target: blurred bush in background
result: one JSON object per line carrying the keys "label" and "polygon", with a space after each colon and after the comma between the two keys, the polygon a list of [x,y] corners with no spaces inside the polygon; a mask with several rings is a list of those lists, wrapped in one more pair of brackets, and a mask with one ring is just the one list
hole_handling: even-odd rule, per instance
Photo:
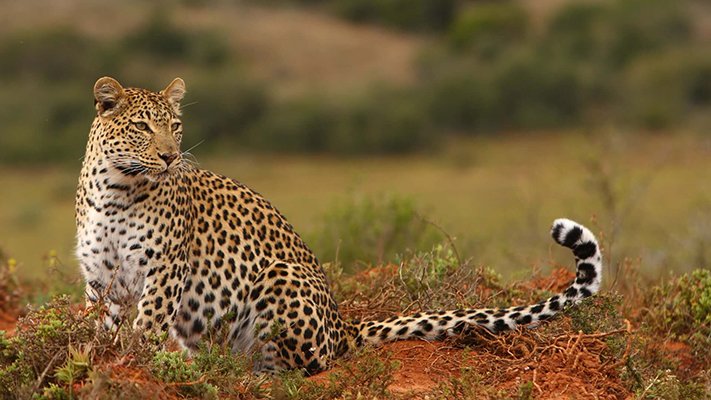
{"label": "blurred bush in background", "polygon": [[384,83],[358,94],[305,93],[287,98],[276,97],[269,81],[260,81],[245,71],[241,54],[229,45],[228,33],[215,26],[208,28],[176,23],[170,7],[206,7],[231,3],[225,0],[163,2],[134,29],[101,39],[67,26],[20,31],[0,37],[0,130],[0,163],[75,162],[80,157],[93,113],[90,87],[100,75],[117,75],[124,84],[158,89],[178,72],[189,71],[186,110],[187,146],[205,140],[204,149],[216,149],[232,142],[241,148],[274,151],[348,154],[397,153],[432,150],[446,136],[483,134],[615,124],[646,130],[681,128],[708,113],[711,106],[711,60],[707,40],[694,30],[694,0],[619,0],[565,3],[541,25],[519,1],[409,0],[288,0],[250,1],[258,7],[301,7],[364,24],[371,24],[428,39],[417,65],[417,78],[406,86]]}
{"label": "blurred bush in background", "polygon": [[323,260],[340,262],[347,272],[358,271],[356,262],[371,262],[377,265],[390,262],[395,262],[405,249],[426,251],[445,239],[445,235],[436,227],[422,217],[411,199],[391,196],[375,196],[371,197],[351,197],[346,201],[336,205],[326,214],[317,235],[310,241],[318,251],[318,257]]}

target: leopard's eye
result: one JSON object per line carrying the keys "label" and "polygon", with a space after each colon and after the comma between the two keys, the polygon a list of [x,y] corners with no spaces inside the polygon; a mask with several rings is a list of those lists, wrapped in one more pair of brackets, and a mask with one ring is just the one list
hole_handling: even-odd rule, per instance
{"label": "leopard's eye", "polygon": [[138,121],[140,122],[134,122],[134,127],[135,125],[136,129],[143,131],[150,131],[149,127],[148,126],[145,122],[142,122]]}
{"label": "leopard's eye", "polygon": [[181,127],[181,123],[179,122],[174,122],[171,126],[172,131],[176,131],[177,130]]}

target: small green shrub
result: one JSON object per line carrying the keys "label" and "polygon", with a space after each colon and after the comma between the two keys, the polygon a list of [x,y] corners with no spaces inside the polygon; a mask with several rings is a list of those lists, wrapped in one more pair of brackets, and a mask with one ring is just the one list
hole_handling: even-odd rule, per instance
{"label": "small green shrub", "polygon": [[691,19],[687,13],[688,8],[684,7],[684,2],[671,2],[664,0],[624,0],[611,3],[606,20],[610,35],[605,37],[606,42],[601,44],[608,48],[608,60],[613,65],[623,65],[637,57],[644,54],[649,54],[664,48],[671,48],[689,40],[691,33]]}
{"label": "small green shrub", "polygon": [[512,128],[525,129],[545,128],[555,126],[565,126],[578,121],[584,104],[585,88],[578,74],[574,65],[553,62],[537,54],[524,53],[503,61],[497,71],[494,79],[500,102],[499,107],[507,112],[499,115],[508,115],[508,123]]}
{"label": "small green shrub", "polygon": [[451,46],[460,51],[465,50],[473,50],[479,57],[489,58],[510,46],[522,41],[526,36],[528,29],[528,15],[518,2],[496,2],[473,7],[466,11],[458,14],[448,33],[448,40]]}
{"label": "small green shrub", "polygon": [[[464,366],[460,368],[458,376],[454,375],[440,382],[432,392],[432,398],[438,398],[450,400],[461,399],[478,399],[483,398],[506,399],[515,399],[514,397],[508,396],[504,390],[494,387],[487,381],[486,376],[476,367]],[[465,359],[471,356],[466,349],[462,359]],[[523,383],[522,389],[527,384]]]}
{"label": "small green shrub", "polygon": [[330,4],[337,14],[350,21],[374,23],[405,30],[414,31],[440,31],[447,28],[455,14],[457,4],[456,0],[420,0],[416,1],[406,0],[339,0]]}
{"label": "small green shrub", "polygon": [[333,264],[327,264],[326,268],[335,287],[337,302],[350,311],[349,317],[362,320],[376,318],[386,318],[406,310],[410,312],[470,308],[481,307],[510,306],[515,291],[500,285],[501,277],[490,268],[475,266],[471,260],[461,260],[452,243],[437,243],[428,250],[406,251],[404,256],[398,256],[397,265],[380,266],[356,275],[352,280]]}
{"label": "small green shrub", "polygon": [[229,48],[223,35],[215,31],[191,31],[174,25],[166,11],[162,9],[153,13],[144,24],[123,39],[122,47],[125,52],[134,55],[138,54],[162,63],[180,60],[206,67],[213,67],[224,63],[229,57]]}
{"label": "small green shrub", "polygon": [[78,79],[94,72],[100,64],[97,57],[102,47],[89,38],[72,28],[64,27],[54,27],[17,33],[12,36],[3,38],[0,42],[0,76],[16,78],[28,78],[51,81],[71,79]]}
{"label": "small green shrub", "polygon": [[704,112],[711,107],[711,57],[706,53],[698,53],[692,49],[670,51],[666,54],[641,58],[630,65],[626,72],[624,96],[624,109],[630,121],[649,129],[666,129],[678,124],[692,112]]}
{"label": "small green shrub", "polygon": [[185,352],[176,352],[160,351],[155,354],[152,362],[151,369],[152,373],[159,379],[164,382],[177,384],[178,390],[185,395],[192,396],[199,396],[203,398],[217,398],[217,388],[210,384],[204,382],[205,378],[196,363],[188,362]]}
{"label": "small green shrub", "polygon": [[654,399],[675,400],[700,399],[708,399],[709,395],[708,388],[702,384],[694,382],[685,382],[681,380],[669,370],[659,370],[653,378],[642,388],[637,389],[635,394],[641,399],[650,400]]}
{"label": "small green shrub", "polygon": [[708,349],[711,344],[711,271],[707,269],[697,269],[690,273],[685,274],[669,283],[654,288],[644,302],[648,305],[643,315],[643,320],[647,327],[656,332],[663,332],[675,339],[687,342],[700,354],[708,354]]}
{"label": "small green shrub", "polygon": [[400,279],[403,286],[413,300],[434,287],[439,287],[449,274],[450,276],[455,269],[460,267],[460,261],[457,257],[452,248],[441,244],[437,244],[430,251],[422,252],[417,252],[406,259],[399,262],[403,267],[400,272]]}
{"label": "small green shrub", "polygon": [[[192,364],[204,379],[205,384],[219,389],[220,397],[231,396],[242,398],[252,396],[256,398],[261,398],[265,396],[265,389],[262,384],[270,378],[266,375],[259,376],[252,373],[252,358],[242,353],[233,354],[229,342],[211,344],[202,343],[197,352],[192,355]],[[257,353],[252,357],[258,357]]]}
{"label": "small green shrub", "polygon": [[[13,312],[19,307],[19,303],[22,293],[16,272],[17,264],[16,260],[7,258],[4,253],[0,249],[0,312]],[[0,337],[0,347],[2,342]]]}
{"label": "small green shrub", "polygon": [[260,123],[251,130],[248,141],[258,148],[279,151],[297,151],[315,153],[328,151],[332,142],[331,136],[336,129],[337,119],[337,109],[326,101],[318,98],[307,97],[276,105]]}
{"label": "small green shrub", "polygon": [[371,154],[375,153],[390,154],[404,153],[416,151],[426,148],[435,148],[437,136],[430,128],[428,118],[423,111],[423,107],[416,94],[408,91],[396,91],[381,90],[369,92],[365,97],[346,103],[340,113],[334,131],[330,133],[331,150],[343,154]]}
{"label": "small green shrub", "polygon": [[[86,361],[81,352],[71,356],[70,345],[77,343],[87,344],[96,339],[110,341],[111,333],[98,330],[94,318],[88,318],[80,315],[71,309],[69,297],[60,297],[46,305],[29,312],[27,316],[20,319],[14,336],[1,342],[3,356],[0,361],[0,395],[9,398],[23,398],[30,395],[36,389],[52,383],[58,384],[63,381],[72,380],[86,372],[85,366],[78,366]],[[55,370],[59,374],[52,374]]]}
{"label": "small green shrub", "polygon": [[414,251],[428,249],[443,238],[441,233],[419,215],[413,201],[408,199],[394,196],[383,196],[379,197],[351,197],[346,201],[336,206],[326,214],[321,228],[315,235],[312,246],[321,260],[327,261],[338,260],[349,270],[357,260],[374,264],[395,260],[396,256],[409,249]]}
{"label": "small green shrub", "polygon": [[41,395],[36,398],[43,400],[71,400],[75,398],[68,390],[63,387],[59,386],[55,384],[50,384],[48,387],[44,388]]}
{"label": "small green shrub", "polygon": [[585,299],[573,307],[568,308],[564,313],[572,318],[572,329],[577,332],[581,331],[586,334],[598,332],[608,332],[619,329],[624,328],[623,317],[619,310],[622,302],[622,298],[619,294],[607,293],[601,293],[593,297]]}
{"label": "small green shrub", "polygon": [[74,384],[77,380],[85,377],[91,369],[90,358],[91,346],[87,345],[82,349],[76,349],[70,343],[68,350],[70,352],[65,365],[60,367],[55,370],[55,378],[62,383],[70,386]]}
{"label": "small green shrub", "polygon": [[370,91],[363,96],[353,99],[311,97],[309,96],[274,105],[251,130],[245,141],[258,148],[269,150],[310,153],[363,154],[393,154],[409,152],[436,147],[436,135],[429,126],[429,121],[417,96],[403,91],[382,89]]}
{"label": "small green shrub", "polygon": [[308,400],[322,400],[338,398],[369,399],[377,399],[390,398],[391,394],[388,388],[394,381],[393,373],[399,368],[399,362],[387,360],[382,353],[372,348],[363,348],[357,350],[347,358],[336,361],[335,370],[328,375],[328,381],[324,383],[316,383],[306,380],[300,371],[287,371],[280,374],[273,384],[272,397],[277,398]]}

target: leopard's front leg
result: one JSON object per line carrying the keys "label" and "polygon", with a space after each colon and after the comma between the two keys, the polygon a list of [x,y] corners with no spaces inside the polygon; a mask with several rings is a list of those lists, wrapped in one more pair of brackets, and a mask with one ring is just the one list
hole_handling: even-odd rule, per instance
{"label": "leopard's front leg", "polygon": [[172,257],[166,256],[154,261],[145,277],[143,288],[138,304],[137,315],[133,324],[134,329],[143,329],[145,334],[153,333],[160,334],[169,330],[173,323],[179,307],[186,278],[189,270],[185,253],[181,253]]}
{"label": "leopard's front leg", "polygon": [[85,295],[85,309],[98,309],[100,319],[99,323],[106,329],[113,331],[117,330],[123,318],[122,313],[124,310],[119,303],[113,301],[109,294],[109,289],[102,284],[97,280],[91,280],[86,284]]}

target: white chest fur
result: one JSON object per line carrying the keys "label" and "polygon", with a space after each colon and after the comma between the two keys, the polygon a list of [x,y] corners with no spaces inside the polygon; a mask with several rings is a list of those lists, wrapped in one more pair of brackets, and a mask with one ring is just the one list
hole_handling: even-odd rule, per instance
{"label": "white chest fur", "polygon": [[141,199],[149,195],[137,194],[131,189],[122,186],[117,189],[103,187],[95,182],[91,190],[87,191],[85,202],[86,211],[83,225],[78,228],[76,253],[82,267],[81,269],[89,286],[94,290],[88,296],[107,297],[114,303],[125,305],[134,305],[140,297],[146,272],[146,248],[144,244],[153,231],[146,225],[146,221],[141,219],[145,214],[141,204],[135,202],[136,198]]}

